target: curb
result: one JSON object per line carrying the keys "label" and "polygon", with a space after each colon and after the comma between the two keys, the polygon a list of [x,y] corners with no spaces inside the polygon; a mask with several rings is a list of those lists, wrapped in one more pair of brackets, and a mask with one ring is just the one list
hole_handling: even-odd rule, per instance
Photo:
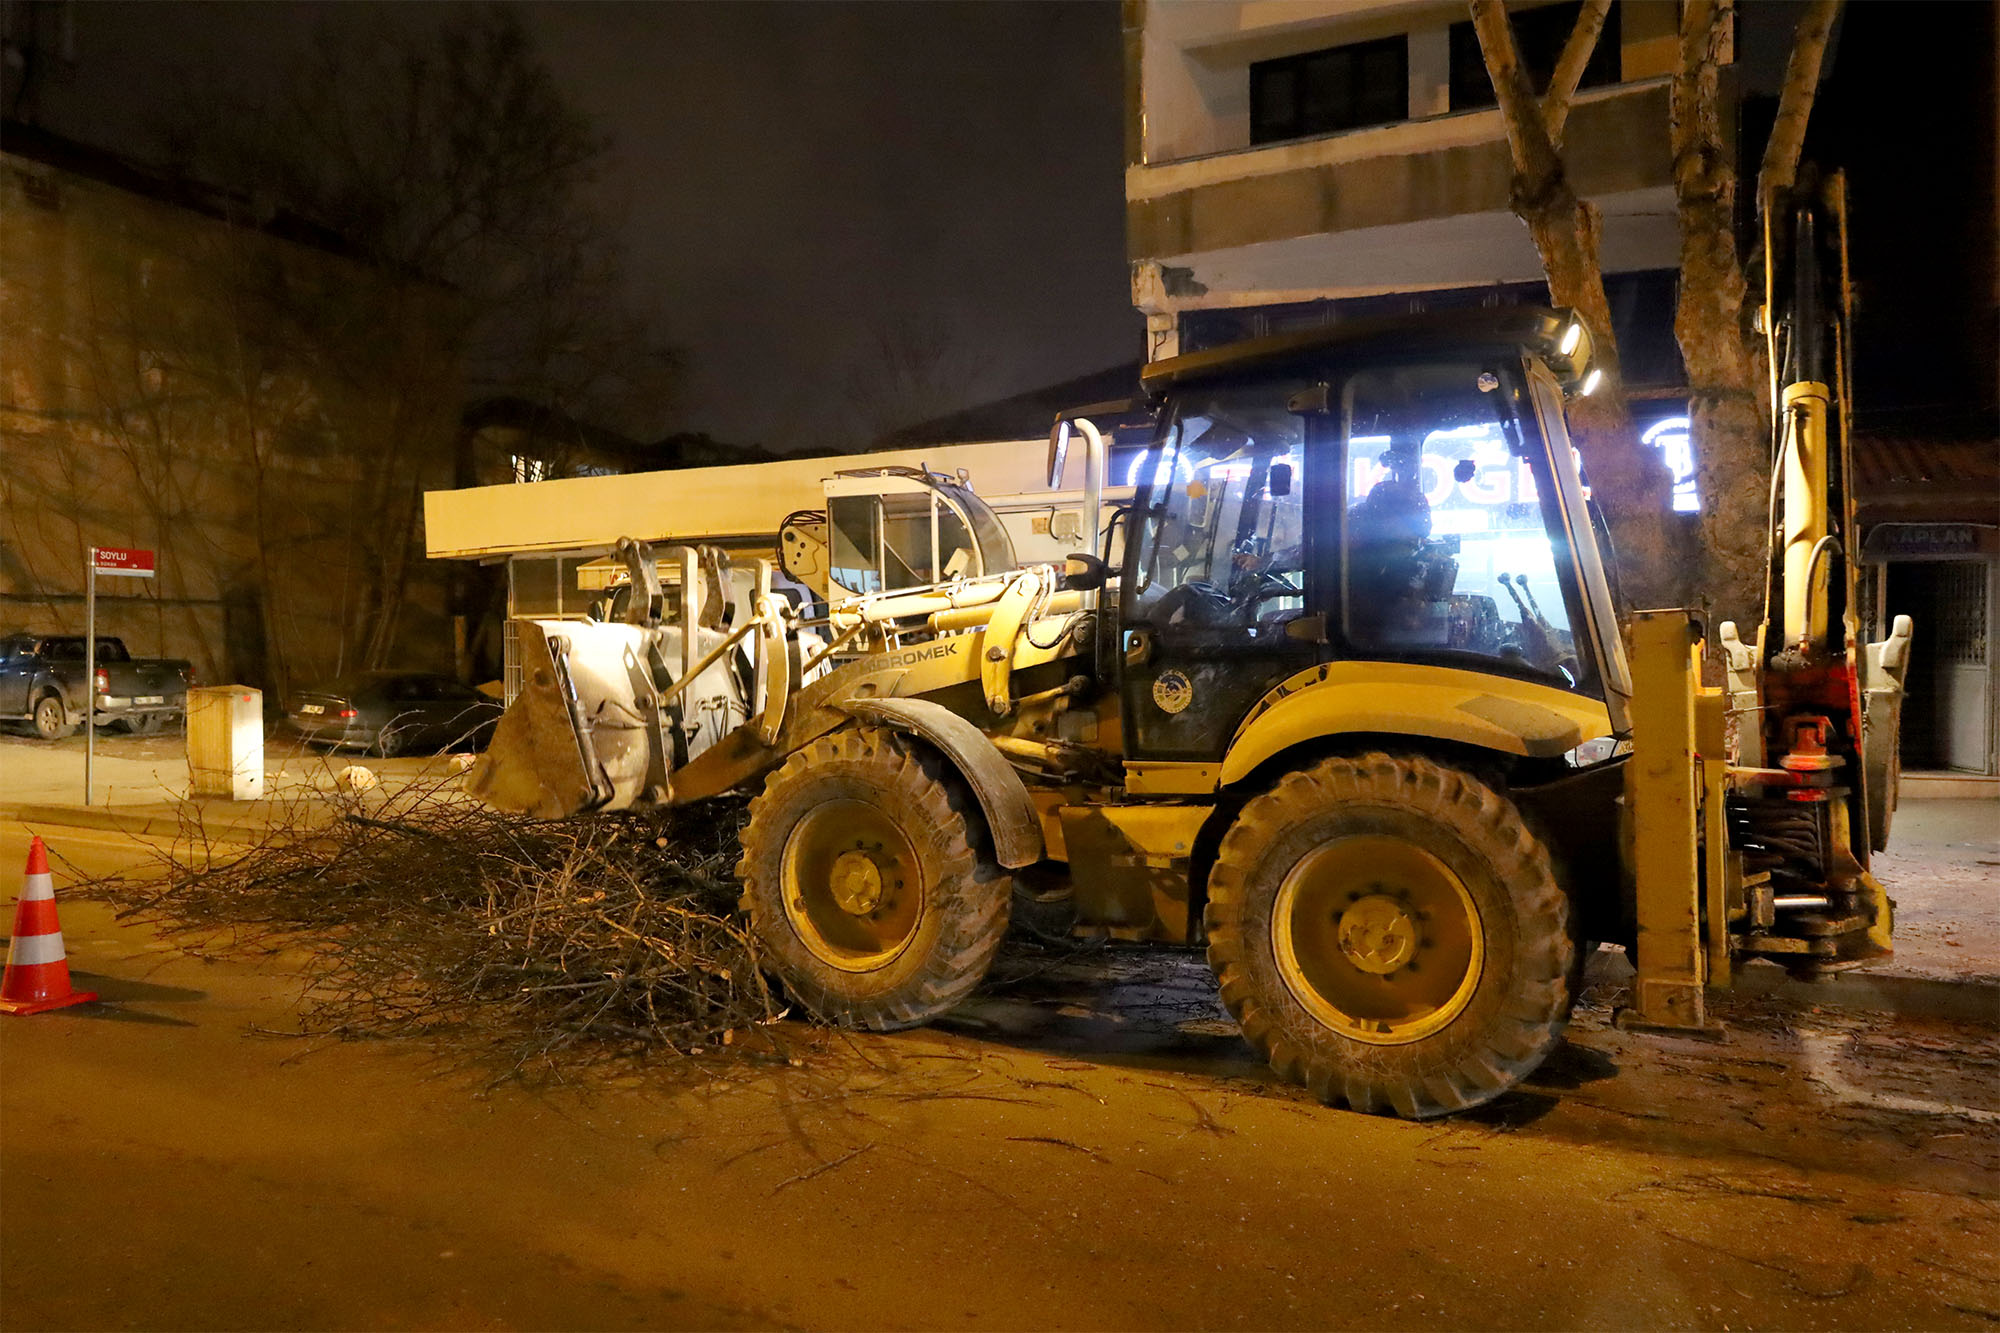
{"label": "curb", "polygon": [[1729,994],[1745,998],[1768,998],[1800,1006],[1888,1013],[1898,1016],[1966,1021],[2000,1028],[2000,977],[1937,978],[1895,973],[1847,972],[1821,982],[1801,982],[1773,968],[1774,975],[1763,975],[1764,968],[1739,974]]}
{"label": "curb", "polygon": [[[1768,1000],[1797,1008],[1813,1008],[1889,1014],[1901,1017],[1973,1022],[2000,1029],[2000,977],[1983,975],[1947,979],[1892,972],[1848,971],[1822,981],[1799,981],[1776,966],[1757,964],[1738,969],[1729,986],[1709,990],[1711,1005],[1725,1007],[1732,1002]],[[1608,953],[1594,962],[1584,984],[1586,988],[1593,985],[1629,986],[1634,972],[1622,956]]]}

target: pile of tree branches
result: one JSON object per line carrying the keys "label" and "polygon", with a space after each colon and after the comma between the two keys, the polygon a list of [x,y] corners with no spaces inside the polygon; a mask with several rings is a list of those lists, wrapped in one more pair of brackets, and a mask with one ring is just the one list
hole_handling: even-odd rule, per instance
{"label": "pile of tree branches", "polygon": [[586,1058],[645,1052],[685,1054],[740,1044],[752,1032],[772,1051],[782,1007],[758,968],[755,942],[733,913],[739,890],[733,875],[745,805],[731,798],[665,812],[540,821],[498,814],[441,788],[404,791],[382,802],[346,793],[297,801],[246,849],[196,834],[179,840],[157,876],[99,881],[88,891],[202,949],[215,941],[301,952],[307,981],[300,1022],[304,1034],[345,1037],[430,1037],[498,1048],[522,1065],[563,1055]]}

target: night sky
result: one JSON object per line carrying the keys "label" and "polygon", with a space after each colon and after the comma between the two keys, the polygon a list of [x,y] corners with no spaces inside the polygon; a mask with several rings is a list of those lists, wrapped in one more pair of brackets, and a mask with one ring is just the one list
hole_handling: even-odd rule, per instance
{"label": "night sky", "polygon": [[[688,354],[686,401],[670,427],[783,449],[850,443],[857,428],[849,385],[878,368],[881,337],[943,345],[965,403],[989,400],[1138,358],[1140,323],[1130,306],[1123,252],[1119,15],[1115,3],[531,4],[520,8],[561,85],[617,142],[607,197],[625,213],[633,294],[666,314],[667,335]],[[40,119],[50,129],[92,144],[148,157],[162,111],[194,89],[280,70],[317,23],[421,23],[436,8],[396,5],[100,3],[75,5],[76,65],[44,86]]]}
{"label": "night sky", "polygon": [[[604,197],[625,216],[633,297],[659,312],[687,362],[684,402],[666,427],[785,449],[851,445],[895,424],[1089,373],[1141,355],[1140,322],[1129,306],[1123,239],[1119,7],[1110,0],[1058,2],[529,4],[519,8],[561,85],[618,145]],[[1993,6],[1858,0],[1847,8],[1807,155],[1851,170],[1862,420],[1889,431],[1990,429],[1996,388]],[[164,110],[204,89],[275,76],[318,24],[424,24],[445,5],[121,3],[74,4],[76,64],[43,87],[38,116],[48,128],[88,143],[148,157]],[[854,381],[880,377],[882,337],[940,347],[958,402],[929,401],[900,420],[864,420],[849,398]],[[1766,31],[1767,69],[1744,69],[1750,87],[1775,89],[1796,4],[1754,3],[1743,23]]]}

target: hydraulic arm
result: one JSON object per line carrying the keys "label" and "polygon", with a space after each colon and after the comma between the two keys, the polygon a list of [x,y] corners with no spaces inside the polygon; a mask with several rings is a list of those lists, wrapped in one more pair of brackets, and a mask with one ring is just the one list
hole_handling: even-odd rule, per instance
{"label": "hydraulic arm", "polygon": [[[1849,297],[1846,263],[1844,180],[1836,175],[1764,206],[1766,273],[1762,325],[1766,332],[1773,424],[1765,607],[1754,643],[1745,643],[1733,622],[1719,626],[1728,691],[1702,689],[1692,613],[1643,613],[1633,635],[1637,694],[1652,701],[1637,716],[1628,791],[1637,833],[1639,979],[1630,1021],[1645,1026],[1704,1028],[1703,990],[1729,982],[1732,963],[1761,956],[1809,977],[1887,954],[1894,905],[1868,870],[1869,853],[1884,846],[1895,797],[1894,755],[1910,635],[1909,617],[1897,616],[1887,640],[1865,644],[1856,601],[1850,426]],[[1726,725],[1734,721],[1735,761],[1723,755]]]}

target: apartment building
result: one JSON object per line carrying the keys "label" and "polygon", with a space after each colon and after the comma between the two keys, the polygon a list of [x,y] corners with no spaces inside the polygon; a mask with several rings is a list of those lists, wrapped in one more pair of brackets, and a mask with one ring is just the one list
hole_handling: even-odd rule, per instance
{"label": "apartment building", "polygon": [[[1423,294],[1425,303],[1486,300],[1498,289],[1540,281],[1540,265],[1525,230],[1508,208],[1510,166],[1503,128],[1465,5],[1448,0],[1158,0],[1136,5],[1128,33],[1126,197],[1135,304],[1146,317],[1153,357],[1329,317],[1327,304]],[[1674,0],[1622,0],[1613,7],[1569,121],[1567,153],[1572,182],[1603,211],[1606,272],[1634,276],[1671,268],[1677,251],[1667,138],[1667,81],[1675,55]],[[1514,20],[1523,61],[1544,82],[1580,7],[1573,2],[1521,7]]]}

